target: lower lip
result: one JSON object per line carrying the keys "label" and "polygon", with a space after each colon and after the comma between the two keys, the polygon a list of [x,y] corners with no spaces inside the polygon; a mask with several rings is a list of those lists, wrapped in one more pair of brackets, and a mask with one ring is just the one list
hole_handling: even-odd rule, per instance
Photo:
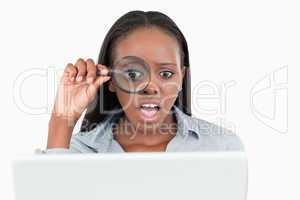
{"label": "lower lip", "polygon": [[140,113],[142,117],[145,121],[151,121],[155,119],[156,118],[159,111],[159,109],[147,109],[139,108]]}

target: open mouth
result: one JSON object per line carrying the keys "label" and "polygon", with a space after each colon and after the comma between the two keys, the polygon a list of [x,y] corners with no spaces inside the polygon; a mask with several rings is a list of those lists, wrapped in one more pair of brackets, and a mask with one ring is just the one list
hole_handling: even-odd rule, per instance
{"label": "open mouth", "polygon": [[142,114],[145,119],[149,119],[154,118],[157,113],[159,112],[160,108],[161,107],[157,104],[142,104],[140,107],[141,114]]}

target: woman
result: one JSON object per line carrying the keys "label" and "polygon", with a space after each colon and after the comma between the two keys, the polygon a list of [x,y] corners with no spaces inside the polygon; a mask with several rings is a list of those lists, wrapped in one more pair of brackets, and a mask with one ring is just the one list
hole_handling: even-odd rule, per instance
{"label": "woman", "polygon": [[[97,64],[91,59],[78,59],[76,63],[67,65],[60,83],[52,115],[49,124],[49,128],[47,148],[43,153],[93,153],[116,152],[181,151],[209,151],[244,150],[238,137],[228,130],[203,120],[191,117],[190,98],[190,72],[188,48],[185,38],[175,23],[167,16],[159,12],[132,11],[119,18],[108,32],[102,45]],[[143,90],[135,93],[126,92],[116,85],[108,74],[113,64],[129,56],[134,56],[142,59],[149,65],[151,78]],[[80,132],[72,135],[73,127],[85,109],[87,110],[82,123]],[[101,72],[104,76],[97,76],[97,71]]]}

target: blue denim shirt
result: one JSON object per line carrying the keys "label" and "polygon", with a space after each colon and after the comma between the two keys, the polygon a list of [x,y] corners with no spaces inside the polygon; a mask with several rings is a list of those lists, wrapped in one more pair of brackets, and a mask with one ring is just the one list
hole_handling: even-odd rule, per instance
{"label": "blue denim shirt", "polygon": [[[201,151],[244,151],[243,146],[238,136],[231,131],[215,124],[204,120],[187,115],[174,105],[171,109],[174,111],[177,124],[177,130],[176,134],[167,145],[166,152]],[[50,148],[43,150],[36,150],[36,153],[44,153],[48,154],[57,153],[96,153],[119,152],[125,152],[119,143],[114,139],[112,131],[112,125],[120,118],[120,114],[110,114],[103,122],[98,124],[93,130],[86,132],[79,132],[72,135],[69,148]]]}

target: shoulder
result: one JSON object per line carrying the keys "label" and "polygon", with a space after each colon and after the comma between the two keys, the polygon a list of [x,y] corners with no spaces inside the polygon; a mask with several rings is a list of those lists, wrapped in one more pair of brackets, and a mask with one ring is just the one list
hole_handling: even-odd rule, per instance
{"label": "shoulder", "polygon": [[112,114],[107,116],[105,120],[97,125],[96,127],[91,130],[87,131],[80,131],[72,135],[70,143],[70,148],[73,148],[85,153],[101,152],[105,151],[109,144],[112,138],[111,129],[110,125],[111,126],[116,119],[118,119],[119,115],[120,114]]}
{"label": "shoulder", "polygon": [[192,131],[198,138],[197,143],[198,141],[198,145],[202,145],[205,149],[210,150],[214,150],[235,151],[244,151],[244,147],[241,140],[237,134],[233,131],[216,124],[199,118],[193,117],[188,117],[189,131]]}
{"label": "shoulder", "polygon": [[243,145],[240,139],[235,132],[230,130],[211,122],[192,116],[190,116],[181,111],[179,108],[175,107],[176,116],[181,127],[183,133],[194,137],[188,137],[191,138],[188,142],[190,146],[184,146],[188,149],[199,150],[221,150],[228,151],[232,150],[237,151],[243,151],[244,149]]}

